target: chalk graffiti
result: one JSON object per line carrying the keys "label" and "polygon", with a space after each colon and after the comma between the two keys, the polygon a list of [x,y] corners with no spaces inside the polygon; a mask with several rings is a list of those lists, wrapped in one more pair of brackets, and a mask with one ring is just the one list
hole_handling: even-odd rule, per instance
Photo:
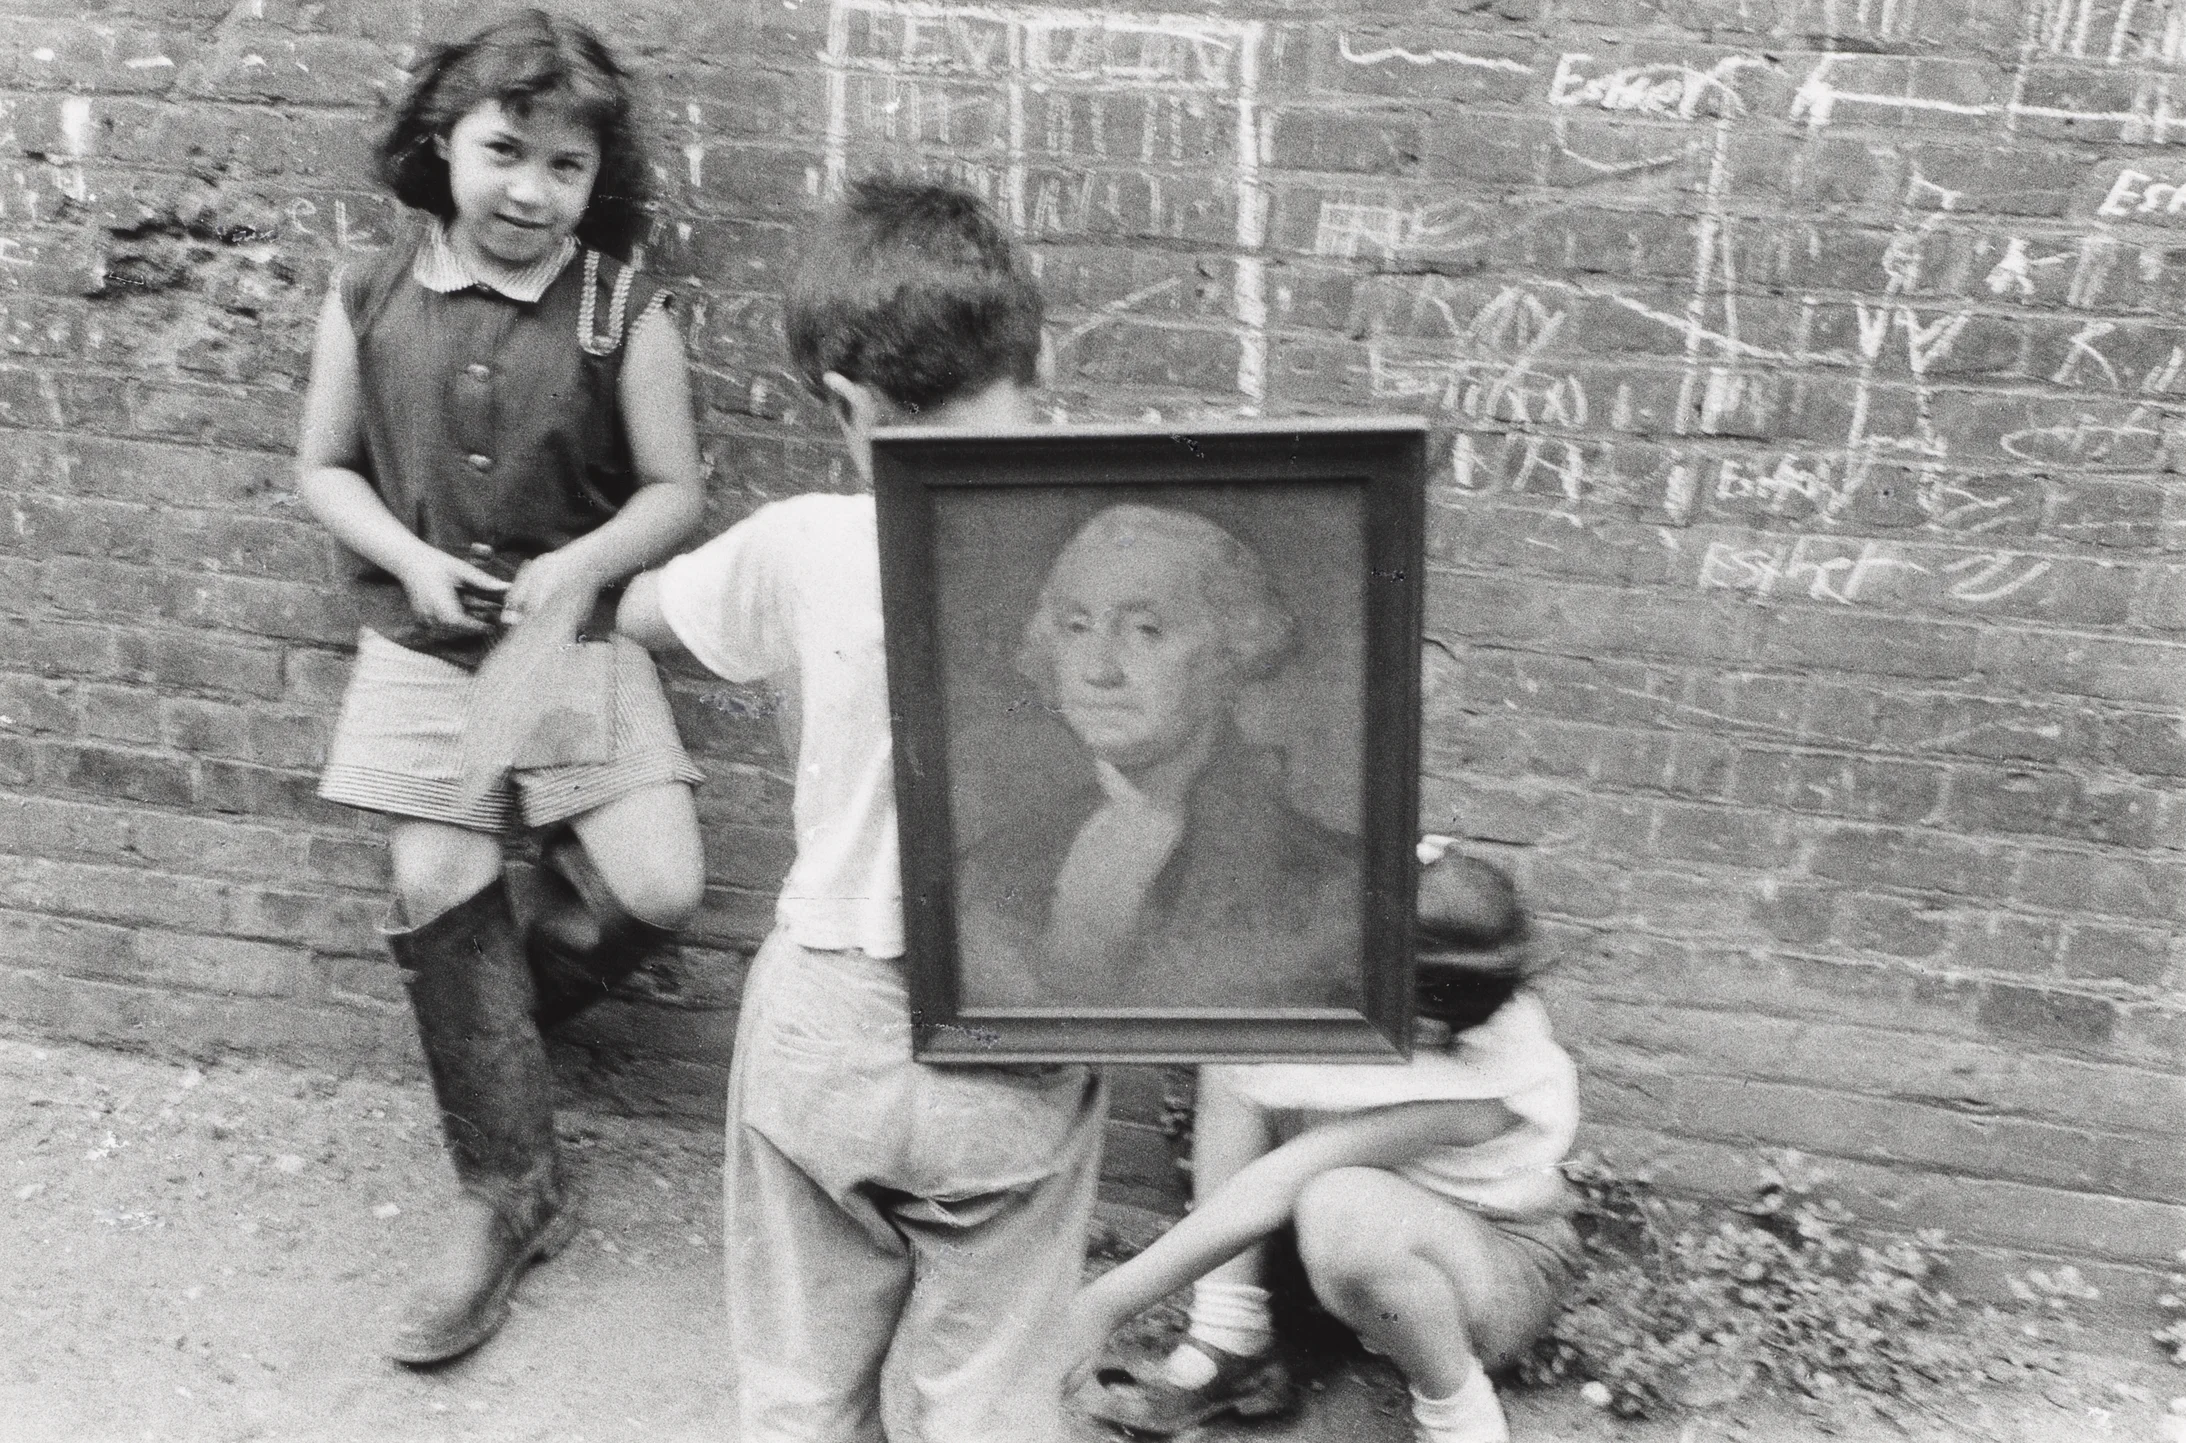
{"label": "chalk graffiti", "polygon": [[1565,324],[1566,314],[1522,287],[1506,287],[1468,321],[1460,322],[1453,299],[1458,292],[1446,278],[1428,277],[1411,298],[1411,316],[1434,318],[1447,333],[1448,344],[1437,343],[1427,355],[1416,355],[1382,335],[1369,341],[1368,360],[1371,391],[1379,399],[1417,401],[1474,420],[1580,429],[1588,422],[1588,400],[1584,384],[1575,373],[1553,369],[1542,361]]}
{"label": "chalk graffiti", "polygon": [[1345,61],[1362,66],[1377,66],[1394,60],[1421,67],[1445,64],[1523,74],[1534,74],[1533,66],[1505,57],[1480,56],[1460,51],[1440,48],[1423,51],[1413,51],[1396,45],[1363,52],[1353,50],[1349,35],[1340,35],[1338,43],[1339,54]]}
{"label": "chalk graffiti", "polygon": [[1945,574],[1964,576],[1947,590],[1952,599],[1976,604],[2003,599],[2049,573],[2052,563],[2046,560],[2033,560],[2007,552],[1964,557],[1943,567]]}
{"label": "chalk graffiti", "polygon": [[2173,181],[2159,181],[2153,174],[2128,167],[2121,170],[2096,210],[2096,215],[2117,218],[2148,215],[2174,216],[2186,211],[2186,185]]}
{"label": "chalk graffiti", "polygon": [[[837,191],[849,174],[852,152],[877,149],[951,176],[992,201],[1015,228],[1046,237],[1119,227],[1175,236],[1220,215],[1232,256],[1231,318],[1239,346],[1234,386],[1250,411],[1266,394],[1267,352],[1264,251],[1267,213],[1258,76],[1266,25],[1256,20],[1009,5],[936,4],[929,0],[831,0],[826,48],[827,112],[820,190]],[[1148,168],[1161,162],[1190,163],[1172,180]],[[1220,179],[1210,196],[1205,176],[1209,165]],[[1092,318],[1097,326],[1116,314],[1113,308]]]}
{"label": "chalk graffiti", "polygon": [[2170,0],[2035,0],[2026,14],[2027,41],[2040,53],[2079,60],[2098,60],[2110,65],[2139,61],[2179,62],[2186,53],[2186,5]]}
{"label": "chalk graffiti", "polygon": [[1719,590],[1742,594],[1759,604],[1802,593],[1806,599],[1849,607],[1862,604],[1967,606],[1980,608],[2018,594],[2052,572],[2052,560],[2013,551],[1959,552],[1871,539],[1751,536],[1711,540],[1697,567],[1694,584],[1702,591]]}
{"label": "chalk graffiti", "polygon": [[1712,105],[1718,113],[1742,113],[1747,109],[1730,82],[1740,70],[1765,67],[1771,63],[1759,56],[1737,55],[1724,58],[1705,71],[1679,62],[1627,65],[1590,76],[1583,71],[1596,58],[1586,53],[1567,53],[1561,56],[1548,93],[1549,104],[1560,107],[1592,107],[1615,112],[1693,119],[1705,105]]}
{"label": "chalk graffiti", "polygon": [[1843,543],[1822,538],[1802,537],[1752,544],[1711,541],[1700,563],[1697,581],[1701,590],[1720,589],[1747,593],[1756,601],[1768,601],[1782,586],[1796,590],[1803,586],[1809,599],[1851,605],[1860,600],[1869,581],[1891,569],[1927,570],[1918,563],[1898,556],[1886,542],[1864,541],[1851,555],[1843,554]]}
{"label": "chalk graffiti", "polygon": [[2084,465],[2111,462],[2125,453],[2132,462],[2151,462],[2164,434],[2161,428],[2147,422],[2155,418],[2137,409],[2128,420],[2108,422],[2086,412],[2069,422],[2026,427],[2002,435],[1999,445],[2012,458],[2033,463]]}
{"label": "chalk graffiti", "polygon": [[1312,249],[1316,255],[1336,259],[1354,259],[1363,255],[1380,260],[1395,260],[1430,250],[1451,238],[1467,233],[1480,205],[1471,201],[1403,206],[1379,201],[1323,199],[1319,205]]}

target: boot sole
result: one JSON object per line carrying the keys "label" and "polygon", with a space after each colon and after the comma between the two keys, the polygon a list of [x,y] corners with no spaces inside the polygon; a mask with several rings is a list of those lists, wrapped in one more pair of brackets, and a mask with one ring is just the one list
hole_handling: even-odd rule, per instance
{"label": "boot sole", "polygon": [[533,1239],[529,1247],[494,1287],[487,1303],[471,1326],[449,1336],[411,1343],[398,1340],[388,1354],[396,1362],[414,1367],[446,1362],[476,1349],[498,1332],[508,1319],[510,1294],[521,1277],[533,1265],[553,1258],[575,1238],[579,1225],[574,1212],[566,1208],[556,1213]]}

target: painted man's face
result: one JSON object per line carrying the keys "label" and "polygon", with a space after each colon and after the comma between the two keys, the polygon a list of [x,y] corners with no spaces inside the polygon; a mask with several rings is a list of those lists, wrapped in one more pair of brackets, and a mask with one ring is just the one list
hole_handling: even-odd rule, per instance
{"label": "painted man's face", "polygon": [[1220,623],[1203,598],[1193,569],[1206,561],[1186,544],[1144,533],[1067,548],[1050,580],[1049,596],[1056,637],[1057,702],[1071,729],[1096,756],[1127,770],[1175,757],[1235,705],[1236,687],[1222,650]]}

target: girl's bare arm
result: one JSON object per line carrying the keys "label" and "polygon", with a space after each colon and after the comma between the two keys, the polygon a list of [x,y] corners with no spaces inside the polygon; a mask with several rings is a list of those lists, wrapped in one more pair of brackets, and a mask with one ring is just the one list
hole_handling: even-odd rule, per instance
{"label": "girl's bare arm", "polygon": [[337,291],[330,291],[319,317],[310,380],[304,402],[298,462],[298,488],[307,506],[341,543],[399,580],[419,617],[450,632],[480,632],[487,628],[464,611],[457,593],[458,584],[495,592],[506,589],[507,583],[422,541],[392,514],[359,469],[363,455],[361,381],[355,338]]}
{"label": "girl's bare arm", "polygon": [[619,392],[627,440],[640,488],[613,518],[586,535],[527,564],[506,597],[504,619],[512,624],[531,614],[551,612],[577,626],[601,588],[667,556],[689,533],[703,511],[702,470],[692,413],[688,375],[681,338],[664,312],[654,311],[641,318],[628,335]]}
{"label": "girl's bare arm", "polygon": [[1066,1341],[1073,1378],[1083,1372],[1109,1332],[1127,1318],[1202,1275],[1288,1222],[1307,1183],[1325,1172],[1348,1166],[1394,1167],[1432,1147],[1477,1145],[1502,1134],[1518,1121],[1499,1101],[1470,1100],[1422,1102],[1376,1109],[1316,1127],[1245,1166],[1144,1251],[1081,1290],[1073,1305]]}

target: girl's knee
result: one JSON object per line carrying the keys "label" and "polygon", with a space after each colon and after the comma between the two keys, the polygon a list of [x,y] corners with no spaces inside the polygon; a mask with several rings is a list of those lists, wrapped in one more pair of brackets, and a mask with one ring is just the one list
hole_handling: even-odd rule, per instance
{"label": "girl's knee", "polygon": [[609,885],[621,907],[633,916],[657,926],[672,929],[683,927],[697,912],[703,902],[704,882],[702,868],[693,865],[687,869],[649,868],[626,871],[610,876]]}
{"label": "girl's knee", "polygon": [[421,926],[483,890],[499,877],[503,855],[497,837],[450,826],[415,823],[398,826],[390,839],[392,885],[406,922],[411,927]]}
{"label": "girl's knee", "polygon": [[686,924],[703,903],[705,880],[703,845],[689,788],[679,783],[662,785],[618,800],[575,820],[575,829],[591,861],[617,904],[632,916],[661,927],[676,928]]}
{"label": "girl's knee", "polygon": [[1303,1187],[1293,1212],[1300,1256],[1315,1287],[1349,1288],[1374,1275],[1401,1250],[1386,1229],[1376,1225],[1377,1201],[1384,1194],[1389,1175],[1376,1168],[1338,1168],[1316,1176]]}

